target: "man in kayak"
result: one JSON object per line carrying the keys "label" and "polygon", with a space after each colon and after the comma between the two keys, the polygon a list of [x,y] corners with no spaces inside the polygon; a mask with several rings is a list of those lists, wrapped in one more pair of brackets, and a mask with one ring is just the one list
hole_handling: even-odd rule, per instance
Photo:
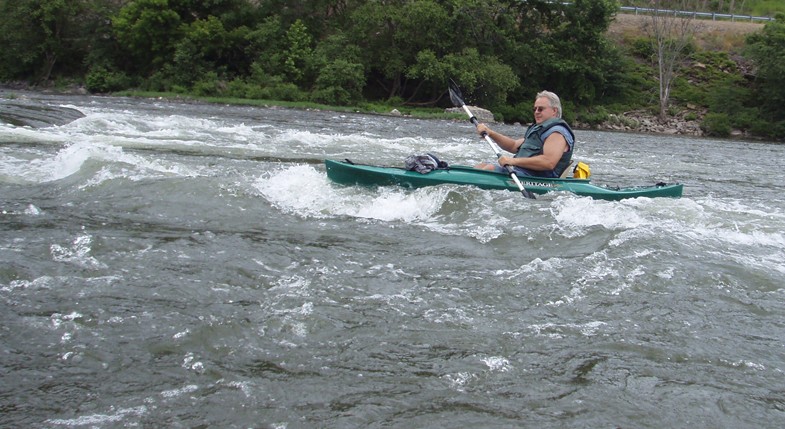
{"label": "man in kayak", "polygon": [[562,118],[562,109],[560,99],[554,92],[542,91],[537,94],[534,106],[534,116],[535,122],[526,131],[524,138],[517,140],[492,130],[486,125],[481,123],[477,127],[477,131],[481,136],[485,132],[504,150],[516,155],[512,157],[502,156],[498,158],[498,163],[482,163],[474,167],[476,168],[508,173],[504,166],[509,165],[513,167],[516,174],[520,176],[551,177],[559,177],[569,165],[572,157],[575,138],[574,134],[568,124]]}

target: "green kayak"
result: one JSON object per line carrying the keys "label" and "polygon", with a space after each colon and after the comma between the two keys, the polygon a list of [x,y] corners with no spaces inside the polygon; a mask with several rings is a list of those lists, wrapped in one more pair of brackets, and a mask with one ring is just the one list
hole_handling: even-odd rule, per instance
{"label": "green kayak", "polygon": [[[495,172],[476,169],[468,166],[451,166],[446,169],[438,169],[425,174],[396,167],[387,167],[356,164],[349,161],[337,161],[327,159],[325,163],[328,178],[337,183],[348,185],[381,186],[394,185],[415,188],[445,184],[472,185],[483,189],[520,191],[509,175]],[[522,185],[532,193],[543,194],[553,191],[564,191],[603,200],[619,200],[627,198],[644,197],[681,197],[683,192],[683,184],[666,184],[660,183],[649,186],[637,186],[621,188],[592,185],[589,179],[563,178],[542,178],[519,176]]]}

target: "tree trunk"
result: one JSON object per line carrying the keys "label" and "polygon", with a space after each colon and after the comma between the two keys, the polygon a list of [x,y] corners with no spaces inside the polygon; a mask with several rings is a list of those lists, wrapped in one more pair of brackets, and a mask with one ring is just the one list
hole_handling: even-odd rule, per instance
{"label": "tree trunk", "polygon": [[[661,120],[666,120],[670,99],[670,95],[673,82],[678,74],[684,55],[684,49],[691,40],[697,29],[694,16],[684,18],[678,17],[675,13],[661,12],[653,12],[644,27],[644,32],[650,37],[657,59],[659,83],[659,116]],[[680,10],[697,10],[698,0],[684,0],[678,4]],[[662,0],[652,0],[653,9],[665,9]]]}
{"label": "tree trunk", "polygon": [[39,78],[39,83],[47,82],[51,78],[51,73],[57,60],[57,54],[52,51],[47,51],[45,54],[45,58],[43,68],[40,79]]}
{"label": "tree trunk", "polygon": [[401,87],[401,79],[400,74],[397,74],[395,78],[393,80],[393,84],[390,89],[388,96],[388,99],[391,99],[397,95]]}

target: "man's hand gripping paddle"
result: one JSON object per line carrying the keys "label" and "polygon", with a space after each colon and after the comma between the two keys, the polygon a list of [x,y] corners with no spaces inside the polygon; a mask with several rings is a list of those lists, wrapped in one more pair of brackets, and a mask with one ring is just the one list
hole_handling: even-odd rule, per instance
{"label": "man's hand gripping paddle", "polygon": [[[451,102],[457,107],[462,107],[469,117],[469,120],[477,127],[479,122],[466,105],[464,101],[460,90],[456,83],[451,78],[448,86]],[[514,171],[513,167],[509,165],[505,165],[505,167],[524,197],[531,199],[535,198],[533,193],[525,189]],[[487,132],[483,132],[481,136],[485,139],[489,146],[498,158],[502,156],[501,151]]]}

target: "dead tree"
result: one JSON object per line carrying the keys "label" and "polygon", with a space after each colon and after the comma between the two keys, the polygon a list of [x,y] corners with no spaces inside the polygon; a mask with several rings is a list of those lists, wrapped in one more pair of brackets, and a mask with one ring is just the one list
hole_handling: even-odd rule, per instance
{"label": "dead tree", "polygon": [[666,118],[673,82],[683,64],[685,49],[692,40],[698,29],[698,25],[695,14],[685,11],[694,11],[698,5],[696,0],[679,0],[675,1],[659,0],[650,0],[651,7],[643,30],[651,40],[657,62],[659,82],[659,115],[662,120]]}

